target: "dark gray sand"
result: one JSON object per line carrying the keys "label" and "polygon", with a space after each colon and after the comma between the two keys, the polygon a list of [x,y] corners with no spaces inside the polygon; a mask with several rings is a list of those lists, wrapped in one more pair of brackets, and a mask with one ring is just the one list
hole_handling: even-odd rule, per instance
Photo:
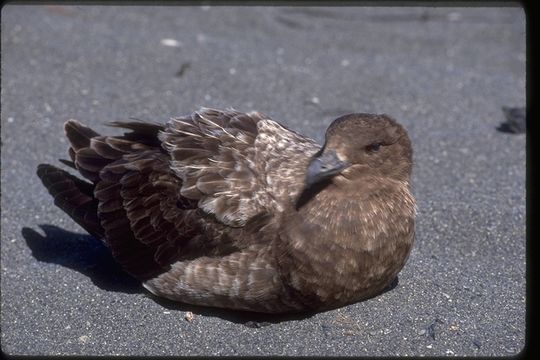
{"label": "dark gray sand", "polygon": [[[336,8],[24,6],[2,7],[1,225],[1,347],[6,354],[183,355],[513,355],[524,349],[525,339],[525,135],[496,131],[505,118],[501,107],[525,107],[525,16],[520,8]],[[413,182],[418,204],[416,244],[395,288],[373,299],[328,312],[291,317],[263,316],[180,305],[154,299],[116,268],[105,250],[55,206],[34,172],[38,163],[54,163],[67,156],[62,124],[69,118],[76,118],[102,132],[111,131],[102,123],[132,117],[163,122],[172,116],[189,113],[200,106],[262,111],[292,128],[322,141],[324,130],[334,117],[351,112],[387,113],[407,127],[415,149]],[[194,315],[191,323],[185,319],[188,310]]]}

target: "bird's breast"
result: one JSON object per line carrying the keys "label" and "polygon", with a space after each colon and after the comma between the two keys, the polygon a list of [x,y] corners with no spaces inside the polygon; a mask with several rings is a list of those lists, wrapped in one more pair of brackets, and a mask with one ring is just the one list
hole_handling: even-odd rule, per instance
{"label": "bird's breast", "polygon": [[405,192],[389,191],[367,197],[363,196],[327,194],[319,195],[304,207],[289,216],[280,234],[283,249],[278,260],[285,281],[312,306],[337,306],[371,296],[380,291],[392,281],[403,266],[409,254],[414,239],[414,202],[407,188]]}

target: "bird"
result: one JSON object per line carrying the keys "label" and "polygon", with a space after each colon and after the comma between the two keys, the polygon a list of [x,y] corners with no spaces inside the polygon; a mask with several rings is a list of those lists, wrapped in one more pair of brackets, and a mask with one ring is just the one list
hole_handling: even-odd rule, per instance
{"label": "bird", "polygon": [[164,124],[140,121],[115,121],[107,124],[124,130],[122,135],[103,136],[73,118],[63,124],[70,145],[68,153],[71,160],[60,160],[83,178],[49,164],[38,164],[37,174],[54,199],[54,203],[90,234],[104,242],[121,268],[136,279],[154,296],[188,304],[260,313],[294,313],[334,309],[379,295],[394,281],[408,259],[414,241],[416,206],[411,184],[412,144],[405,128],[386,114],[353,113],[336,118],[327,129],[323,146],[257,111],[241,112],[231,108],[221,110],[203,107],[187,115],[172,118]]}

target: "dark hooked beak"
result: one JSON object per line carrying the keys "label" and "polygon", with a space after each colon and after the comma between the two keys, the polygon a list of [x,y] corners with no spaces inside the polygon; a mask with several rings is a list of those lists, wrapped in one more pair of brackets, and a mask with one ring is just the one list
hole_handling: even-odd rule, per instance
{"label": "dark hooked beak", "polygon": [[323,151],[323,152],[311,160],[308,166],[305,181],[306,186],[309,187],[316,183],[332,177],[341,172],[341,171],[349,166],[348,162],[341,161],[333,150]]}

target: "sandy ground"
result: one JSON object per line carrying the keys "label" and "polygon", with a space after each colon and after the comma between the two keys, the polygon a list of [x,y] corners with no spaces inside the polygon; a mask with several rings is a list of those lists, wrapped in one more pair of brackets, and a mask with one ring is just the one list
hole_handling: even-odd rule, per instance
{"label": "sandy ground", "polygon": [[[525,106],[525,16],[520,8],[443,8],[169,7],[21,6],[9,5],[2,8],[1,219],[1,348],[6,354],[239,355],[507,355],[519,353],[525,344],[525,136],[496,131],[503,118],[502,106]],[[169,117],[188,113],[201,106],[261,111],[292,128],[321,141],[326,127],[337,116],[351,112],[387,113],[400,121],[409,131],[415,149],[414,188],[418,203],[416,244],[395,288],[370,300],[327,312],[293,317],[266,316],[193,307],[155,300],[114,265],[105,249],[54,206],[35,173],[38,163],[54,163],[66,156],[67,145],[61,125],[69,118],[77,118],[101,132],[112,131],[102,123],[130,117],[165,122]],[[194,314],[191,323],[184,318],[189,310]]]}

